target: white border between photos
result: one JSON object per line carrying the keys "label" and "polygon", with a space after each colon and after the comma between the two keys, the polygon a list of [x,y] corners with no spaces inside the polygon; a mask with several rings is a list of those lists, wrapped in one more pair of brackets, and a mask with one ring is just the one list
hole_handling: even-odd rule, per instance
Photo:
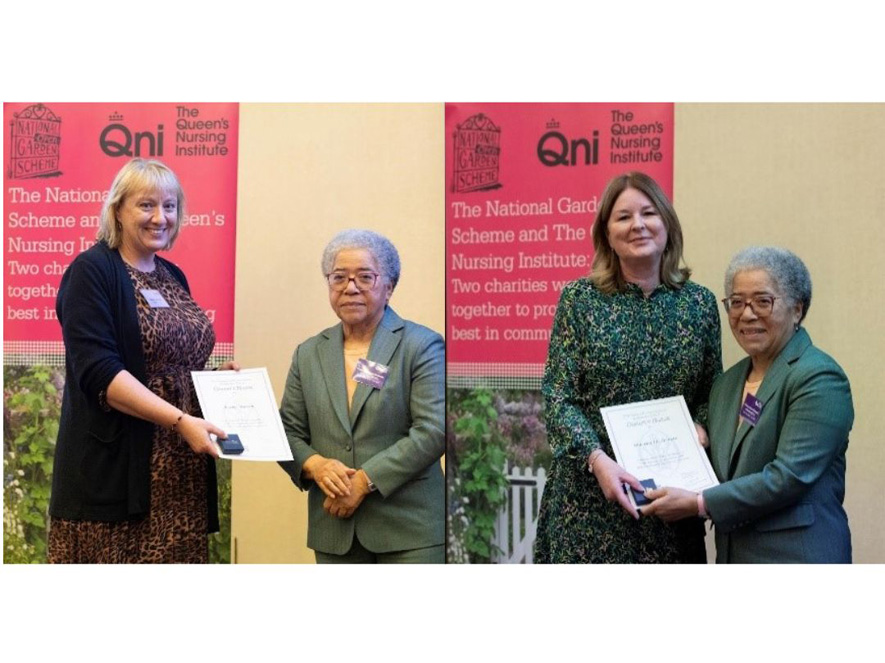
{"label": "white border between photos", "polygon": [[880,101],[881,32],[867,2],[844,0],[831,6],[747,0],[739,5],[639,0],[628,3],[578,3],[556,0],[522,6],[502,0],[449,0],[445,3],[417,3],[406,0],[340,1],[332,4],[301,3],[287,7],[270,0],[251,0],[233,8],[167,0],[129,6],[107,0],[88,0],[84,3],[13,4],[5,8],[3,99],[7,100],[234,101],[658,101]]}
{"label": "white border between photos", "polygon": [[291,659],[317,661],[352,659],[362,661],[514,661],[636,659],[688,663],[700,660],[844,660],[879,650],[880,631],[877,586],[882,587],[882,566],[828,567],[589,567],[336,567],[266,565],[224,567],[2,567],[4,651],[33,660],[55,660],[89,653],[89,659],[104,660],[113,654],[131,662],[187,659],[191,654],[207,661]]}

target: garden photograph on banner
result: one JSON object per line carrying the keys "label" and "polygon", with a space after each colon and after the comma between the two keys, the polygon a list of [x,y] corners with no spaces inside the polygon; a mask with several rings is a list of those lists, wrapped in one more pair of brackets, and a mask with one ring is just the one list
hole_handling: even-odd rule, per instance
{"label": "garden photograph on banner", "polygon": [[[148,208],[158,202],[175,231],[131,226],[136,248],[146,248],[151,256],[160,247],[164,274],[167,270],[186,287],[204,322],[202,349],[207,361],[198,368],[220,366],[233,359],[234,327],[234,275],[236,231],[239,106],[235,103],[60,103],[44,102],[3,104],[4,149],[4,323],[3,346],[4,396],[4,562],[46,562],[48,521],[47,516],[65,376],[65,349],[56,301],[69,265],[86,251],[98,252],[97,236],[126,239],[130,223],[143,223],[136,214],[153,214]],[[124,198],[117,211],[116,227],[102,228],[102,210],[114,182],[125,189],[124,166],[138,159],[171,182],[176,178],[182,195],[169,201],[140,200],[130,211]],[[221,532],[210,537],[210,561],[223,562],[230,559],[230,469],[228,463],[218,463]],[[151,309],[174,305],[150,287],[148,275],[141,273],[147,283],[141,290]],[[71,287],[68,305],[73,312],[84,292]],[[92,332],[100,328],[100,320],[84,320]],[[84,279],[70,278],[83,288]]]}
{"label": "garden photograph on banner", "polygon": [[540,388],[557,304],[567,284],[588,274],[593,260],[592,228],[606,183],[614,176],[636,169],[648,173],[670,196],[673,182],[673,104],[639,104],[451,103],[446,105],[447,385],[448,562],[532,562],[540,501],[553,457],[547,439]]}

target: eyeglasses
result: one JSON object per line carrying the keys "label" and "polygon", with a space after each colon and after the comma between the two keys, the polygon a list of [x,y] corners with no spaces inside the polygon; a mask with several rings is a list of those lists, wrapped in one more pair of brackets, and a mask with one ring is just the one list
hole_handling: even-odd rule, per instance
{"label": "eyeglasses", "polygon": [[725,298],[721,300],[728,315],[736,318],[741,316],[746,306],[750,306],[757,317],[762,318],[770,316],[772,312],[774,301],[778,298],[770,295],[757,295],[746,299],[736,296]]}
{"label": "eyeglasses", "polygon": [[357,288],[362,292],[372,290],[376,285],[379,274],[368,271],[356,273],[356,276],[348,276],[342,272],[333,272],[326,275],[327,280],[330,288],[335,291],[345,291],[349,286],[350,281],[353,281]]}

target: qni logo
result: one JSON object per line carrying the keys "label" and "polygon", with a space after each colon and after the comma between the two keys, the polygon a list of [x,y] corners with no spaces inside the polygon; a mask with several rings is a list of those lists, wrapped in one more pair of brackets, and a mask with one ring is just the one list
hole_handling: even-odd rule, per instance
{"label": "qni logo", "polygon": [[559,129],[559,122],[552,118],[546,125],[548,131],[541,136],[537,146],[537,155],[542,164],[549,167],[560,166],[572,166],[581,165],[580,160],[585,165],[597,165],[599,153],[599,130],[592,130],[592,141],[585,138],[568,139]]}
{"label": "qni logo", "polygon": [[105,127],[100,136],[99,141],[101,149],[107,155],[113,157],[138,157],[145,156],[154,157],[163,156],[163,145],[164,137],[162,124],[158,124],[156,133],[149,131],[138,131],[133,133],[126,125],[122,124],[123,118],[122,114],[114,113],[109,116],[109,125]]}

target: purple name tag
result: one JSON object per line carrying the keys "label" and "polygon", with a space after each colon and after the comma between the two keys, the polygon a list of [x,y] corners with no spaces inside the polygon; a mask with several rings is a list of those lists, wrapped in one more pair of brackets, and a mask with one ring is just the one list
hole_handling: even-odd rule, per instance
{"label": "purple name tag", "polygon": [[752,395],[748,393],[741,409],[740,414],[743,419],[748,422],[751,426],[755,426],[758,422],[763,407],[763,403]]}
{"label": "purple name tag", "polygon": [[352,377],[356,382],[368,385],[377,389],[381,389],[385,383],[389,371],[389,367],[379,363],[369,361],[361,358],[358,361],[354,370]]}

